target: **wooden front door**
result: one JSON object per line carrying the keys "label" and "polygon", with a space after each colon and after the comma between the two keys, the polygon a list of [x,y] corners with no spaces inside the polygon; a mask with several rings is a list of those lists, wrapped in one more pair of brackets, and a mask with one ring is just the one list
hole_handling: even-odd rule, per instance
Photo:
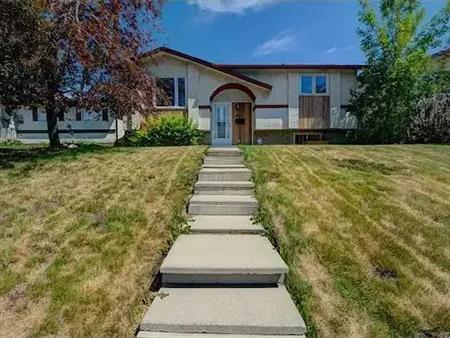
{"label": "wooden front door", "polygon": [[251,117],[251,112],[252,104],[248,102],[237,102],[232,104],[232,112],[233,128],[232,126],[233,134],[233,144],[251,144],[251,126],[252,122]]}

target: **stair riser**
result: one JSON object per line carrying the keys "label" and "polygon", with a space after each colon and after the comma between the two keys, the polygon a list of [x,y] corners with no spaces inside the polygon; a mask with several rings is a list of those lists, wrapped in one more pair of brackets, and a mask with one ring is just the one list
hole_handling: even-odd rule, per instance
{"label": "stair riser", "polygon": [[249,181],[251,178],[251,173],[249,172],[245,172],[239,173],[241,172],[233,173],[234,172],[226,173],[204,173],[200,172],[198,180],[201,181]]}
{"label": "stair riser", "polygon": [[258,208],[257,205],[227,205],[221,204],[217,205],[203,204],[189,204],[189,213],[192,215],[251,215],[255,214]]}
{"label": "stair riser", "polygon": [[197,194],[202,195],[253,195],[253,188],[229,188],[225,187],[225,188],[203,187],[197,187],[194,192]]}
{"label": "stair riser", "polygon": [[162,285],[165,287],[171,287],[185,285],[257,285],[264,286],[282,284],[284,280],[284,274],[207,274],[209,273],[203,274],[200,270],[199,273],[186,274],[168,273],[162,272]]}
{"label": "stair riser", "polygon": [[238,151],[234,152],[222,152],[218,151],[220,152],[208,152],[207,156],[222,157],[237,157],[242,156],[242,153]]}
{"label": "stair riser", "polygon": [[204,163],[203,168],[218,169],[242,169],[246,168],[245,165],[241,164],[233,165],[223,164],[217,165],[205,164]]}
{"label": "stair riser", "polygon": [[241,157],[224,157],[226,158],[220,157],[212,156],[206,156],[204,160],[204,164],[209,165],[238,165],[243,163],[243,158]]}

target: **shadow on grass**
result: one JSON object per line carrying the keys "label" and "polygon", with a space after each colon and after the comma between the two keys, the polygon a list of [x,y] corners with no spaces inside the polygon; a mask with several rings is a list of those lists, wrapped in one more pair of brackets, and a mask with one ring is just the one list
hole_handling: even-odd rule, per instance
{"label": "shadow on grass", "polygon": [[46,146],[22,146],[0,147],[0,169],[14,169],[17,164],[30,162],[31,163],[36,163],[43,161],[50,161],[56,159],[77,159],[80,155],[89,154],[94,154],[115,153],[132,151],[131,148],[117,148],[110,145],[92,144],[82,144],[73,149],[65,148],[50,148]]}

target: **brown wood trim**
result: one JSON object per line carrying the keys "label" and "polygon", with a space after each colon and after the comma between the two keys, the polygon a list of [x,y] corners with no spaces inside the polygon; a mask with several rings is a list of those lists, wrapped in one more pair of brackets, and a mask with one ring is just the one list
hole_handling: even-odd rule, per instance
{"label": "brown wood trim", "polygon": [[201,109],[210,109],[211,111],[211,105],[199,105],[198,108]]}
{"label": "brown wood trim", "polygon": [[262,109],[279,108],[288,108],[288,105],[286,104],[262,104],[258,105],[254,105],[254,109],[259,108],[257,109]]}
{"label": "brown wood trim", "polygon": [[210,102],[212,102],[215,97],[221,92],[228,89],[235,89],[240,90],[244,92],[254,101],[256,100],[256,95],[247,87],[241,84],[237,83],[229,83],[221,86],[214,90],[210,97]]}

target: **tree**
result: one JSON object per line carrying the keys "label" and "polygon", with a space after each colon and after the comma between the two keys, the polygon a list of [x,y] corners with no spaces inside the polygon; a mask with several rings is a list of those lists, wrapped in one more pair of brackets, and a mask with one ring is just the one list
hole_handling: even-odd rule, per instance
{"label": "tree", "polygon": [[[119,117],[133,113],[146,114],[152,110],[157,89],[155,80],[146,69],[139,56],[142,51],[151,49],[154,42],[154,34],[159,28],[159,21],[163,0],[17,0],[0,0],[4,22],[1,26],[1,36],[10,35],[11,44],[16,44],[18,48],[7,50],[7,54],[0,64],[0,69],[16,69],[8,72],[9,76],[5,78],[6,86],[14,87],[16,95],[14,100],[19,104],[42,104],[45,108],[50,146],[60,146],[57,123],[58,111],[65,110],[71,106],[100,108],[107,103]],[[24,33],[29,36],[30,47],[22,38]],[[11,99],[11,95],[0,98],[4,103]]]}
{"label": "tree", "polygon": [[375,143],[389,143],[404,142],[408,140],[408,129],[414,117],[414,108],[417,101],[424,97],[441,90],[442,83],[437,76],[433,76],[438,81],[427,81],[435,71],[429,51],[439,46],[449,33],[448,27],[450,15],[450,4],[449,0],[441,11],[431,19],[428,24],[423,24],[425,12],[421,5],[419,0],[380,0],[379,14],[370,5],[368,0],[360,0],[361,10],[359,15],[360,27],[358,31],[361,41],[361,46],[367,60],[367,65],[358,77],[361,86],[352,94],[350,111],[358,118],[359,125],[357,135],[360,142]]}

